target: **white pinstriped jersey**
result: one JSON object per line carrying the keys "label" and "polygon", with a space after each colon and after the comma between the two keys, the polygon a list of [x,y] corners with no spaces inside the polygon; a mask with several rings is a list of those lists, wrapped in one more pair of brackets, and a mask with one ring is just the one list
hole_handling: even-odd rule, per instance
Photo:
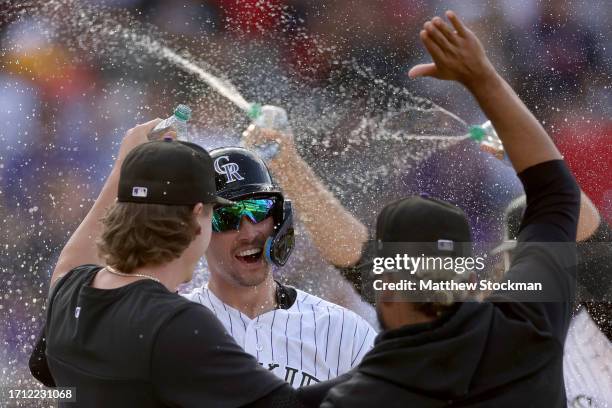
{"label": "white pinstriped jersey", "polygon": [[357,365],[372,346],[377,332],[363,319],[349,310],[299,290],[295,302],[287,309],[275,309],[251,319],[240,311],[225,304],[206,287],[202,287],[182,296],[208,307],[223,324],[227,331],[245,351],[255,356],[259,363],[296,388],[332,378],[344,373]]}
{"label": "white pinstriped jersey", "polygon": [[600,330],[584,308],[572,319],[566,339],[564,351],[564,376],[568,407],[612,407],[612,344]]}

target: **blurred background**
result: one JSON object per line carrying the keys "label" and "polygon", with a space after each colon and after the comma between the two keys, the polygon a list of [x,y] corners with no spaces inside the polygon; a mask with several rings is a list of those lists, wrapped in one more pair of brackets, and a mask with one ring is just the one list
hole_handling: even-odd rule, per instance
{"label": "blurred background", "polygon": [[[237,143],[241,131],[249,124],[246,116],[193,75],[172,64],[158,51],[160,45],[187,57],[198,66],[232,82],[248,101],[276,104],[289,110],[301,153],[350,210],[371,228],[376,212],[388,201],[411,193],[426,192],[459,205],[469,214],[476,240],[493,243],[500,239],[500,216],[505,205],[521,191],[513,171],[459,138],[466,126],[486,121],[471,96],[458,85],[430,79],[409,80],[405,73],[415,64],[429,61],[417,35],[425,20],[452,7],[482,40],[492,61],[556,140],[580,184],[608,220],[612,220],[612,79],[611,7],[607,0],[579,1],[498,0],[482,1],[366,0],[308,1],[284,0],[178,0],[172,1],[122,0],[95,1],[55,0],[51,1],[0,1],[0,318],[0,385],[34,385],[27,370],[27,359],[42,324],[49,276],[60,250],[92,204],[112,164],[122,135],[131,127],[156,117],[168,117],[177,103],[186,103],[194,109],[193,138],[208,147]],[[423,123],[433,124],[437,135],[448,122],[457,141],[440,143],[401,142],[401,146],[376,137],[376,121],[388,114],[413,113],[401,120],[408,134],[425,134]],[[293,269],[301,270],[297,275],[287,272],[288,282],[308,281],[303,264],[323,271],[327,265],[308,263],[318,256],[302,233]],[[305,288],[342,303],[321,285],[311,279]],[[465,123],[461,125],[435,107],[457,114]],[[361,132],[363,123],[375,125],[368,133]],[[355,143],[355,133],[368,143]],[[117,38],[119,32],[134,34]]]}

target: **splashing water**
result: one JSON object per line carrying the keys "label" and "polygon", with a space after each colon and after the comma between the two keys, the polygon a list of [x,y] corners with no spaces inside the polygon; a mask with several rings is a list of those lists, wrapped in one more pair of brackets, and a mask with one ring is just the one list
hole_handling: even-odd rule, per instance
{"label": "splashing water", "polygon": [[[190,86],[196,99],[205,97],[203,104],[212,115],[227,118],[222,124],[239,132],[245,119],[243,114],[251,105],[242,93],[228,80],[227,76],[240,79],[251,100],[283,106],[289,111],[300,151],[317,173],[346,204],[356,199],[366,202],[378,194],[383,180],[401,176],[437,151],[445,149],[466,139],[468,126],[461,118],[430,101],[387,83],[353,60],[341,61],[340,65],[351,69],[352,73],[372,91],[364,96],[358,86],[348,90],[332,86],[308,87],[294,79],[271,73],[263,58],[241,58],[237,51],[232,54],[239,63],[219,69],[195,57],[184,48],[178,51],[160,39],[159,29],[134,21],[130,15],[118,15],[102,7],[71,0],[31,1],[16,6],[6,1],[0,3],[18,18],[32,16],[45,21],[57,31],[54,35],[85,59],[105,57],[112,68],[137,66],[137,71],[151,68],[150,60],[164,70],[167,64],[193,76],[180,82],[196,83]],[[204,93],[203,83],[228,100],[240,110],[240,116]],[[180,95],[169,79],[162,87],[171,87],[170,94]],[[234,76],[231,71],[246,71]],[[216,53],[208,53],[212,60]],[[189,104],[190,100],[180,100]]]}
{"label": "splashing water", "polygon": [[160,43],[146,36],[139,35],[126,29],[122,29],[124,38],[129,39],[140,47],[162,58],[187,72],[197,75],[199,79],[206,83],[221,95],[229,100],[244,112],[250,111],[251,103],[247,102],[237,89],[228,81],[225,81],[213,75],[191,61],[188,55],[182,56],[166,46],[161,45]]}
{"label": "splashing water", "polygon": [[[406,189],[398,188],[417,166],[437,151],[444,150],[465,140],[468,126],[461,118],[428,100],[385,82],[353,60],[339,62],[366,86],[345,87],[334,83],[306,84],[273,68],[277,61],[248,45],[229,43],[232,59],[225,59],[225,50],[210,49],[198,52],[164,39],[157,28],[133,21],[129,16],[74,0],[23,1],[18,5],[0,1],[0,13],[19,19],[32,17],[45,22],[55,30],[47,35],[60,39],[72,53],[72,58],[88,61],[99,60],[106,71],[119,70],[124,73],[115,89],[105,92],[104,98],[112,99],[117,90],[130,89],[129,79],[134,75],[142,83],[152,82],[150,91],[163,98],[159,102],[167,112],[174,103],[170,98],[189,104],[205,112],[197,123],[209,128],[218,127],[237,135],[245,127],[245,113],[254,101],[282,106],[288,110],[300,153],[343,204],[367,222],[384,203],[406,193]],[[42,316],[40,300],[45,298],[46,274],[54,254],[75,226],[67,222],[53,240],[46,241],[38,236],[39,222],[59,224],[63,219],[44,210],[28,212],[34,205],[26,205],[25,215],[17,215],[2,226],[9,233],[19,231],[22,225],[36,225],[24,234],[28,241],[44,247],[28,248],[17,255],[13,247],[0,246],[2,259],[13,258],[16,266],[10,273],[36,277],[35,283],[24,289],[13,283],[4,293],[11,300],[0,312],[10,315],[35,316],[34,320],[14,320],[0,338],[5,345],[18,337],[19,359],[11,358],[2,368],[2,384],[8,384],[16,366],[22,365]],[[138,115],[150,116],[152,108],[145,103],[137,104],[129,97],[122,100],[131,110],[128,115],[135,120]],[[67,207],[65,203],[75,191],[71,184],[67,192],[49,194],[55,206],[56,201]],[[78,205],[89,207],[93,193],[89,190]],[[87,167],[88,182],[95,186],[96,172]],[[53,156],[58,153],[53,140],[46,146]],[[188,75],[180,76],[173,68],[166,79],[167,67],[176,68]],[[96,134],[87,141],[96,144],[101,137]],[[109,150],[100,148],[97,155],[109,155]],[[237,109],[220,99],[218,95],[230,101]],[[10,354],[2,349],[0,359]],[[116,111],[124,108],[109,103]],[[200,40],[205,46],[209,39],[204,37]],[[206,55],[205,61],[195,55]],[[108,167],[100,166],[104,174]],[[54,128],[50,133],[59,134]]]}
{"label": "splashing water", "polygon": [[[16,11],[21,15],[29,13],[44,19],[57,28],[66,25],[64,29],[77,38],[76,45],[86,51],[95,53],[101,51],[107,54],[120,54],[122,49],[143,51],[150,57],[167,62],[188,73],[193,74],[244,112],[248,111],[251,105],[229,80],[220,78],[207,70],[203,61],[198,61],[187,51],[177,52],[149,34],[142,33],[148,28],[134,22],[129,16],[124,16],[125,21],[112,14],[103,7],[83,4],[75,0],[53,0],[48,2],[34,1],[24,1]],[[409,104],[401,108],[399,112],[414,110],[425,112],[440,112],[467,128],[467,124],[462,119],[427,99],[410,94]],[[365,79],[374,80],[376,85],[385,87],[391,93],[407,93],[407,91],[390,85],[378,77],[374,79],[371,72],[361,67],[354,61],[343,62],[354,67],[354,72]],[[402,140],[430,140],[451,141],[449,136],[441,135],[404,134]],[[384,123],[393,115],[399,113],[390,110],[387,116],[380,119]],[[130,52],[130,57],[138,61],[142,58]],[[396,138],[396,133],[387,137]],[[68,18],[62,13],[69,13]]]}

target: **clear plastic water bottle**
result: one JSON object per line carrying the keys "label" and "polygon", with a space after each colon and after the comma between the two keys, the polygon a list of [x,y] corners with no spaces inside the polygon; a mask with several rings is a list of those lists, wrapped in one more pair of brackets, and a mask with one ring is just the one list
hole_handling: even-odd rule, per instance
{"label": "clear plastic water bottle", "polygon": [[288,129],[289,125],[288,117],[286,111],[282,108],[270,105],[266,105],[262,106],[256,103],[251,106],[251,108],[248,113],[248,116],[252,119],[254,124],[262,128],[272,129],[280,131],[285,131]]}
{"label": "clear plastic water bottle", "polygon": [[187,129],[187,123],[191,116],[192,111],[188,106],[181,104],[175,108],[173,115],[168,118],[161,121],[149,134],[149,140],[160,140],[167,132],[171,131],[175,132],[178,140],[187,141],[189,140]]}
{"label": "clear plastic water bottle", "polygon": [[485,151],[506,164],[511,165],[508,157],[506,153],[502,142],[490,121],[488,121],[479,126],[473,126],[470,128],[469,135],[471,139],[479,143],[481,150]]}
{"label": "clear plastic water bottle", "polygon": [[[254,102],[247,114],[253,120],[253,124],[260,128],[269,129],[290,133],[290,130],[288,118],[286,111],[282,108],[270,105],[266,105],[262,106]],[[254,149],[260,157],[261,157],[265,160],[269,160],[276,156],[280,149],[279,143],[272,141],[267,141],[269,142],[254,146]]]}

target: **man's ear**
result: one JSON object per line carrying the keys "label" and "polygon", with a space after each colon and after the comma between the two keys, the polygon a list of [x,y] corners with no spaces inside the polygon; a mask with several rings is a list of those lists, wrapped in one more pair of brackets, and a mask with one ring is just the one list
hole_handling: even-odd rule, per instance
{"label": "man's ear", "polygon": [[196,215],[196,217],[201,215],[207,217],[207,216],[211,216],[213,211],[213,205],[209,204],[197,203],[193,208],[192,212],[195,217]]}
{"label": "man's ear", "polygon": [[[208,219],[212,211],[212,205],[205,205],[202,203],[197,203],[193,208],[192,213],[194,217],[198,223],[199,224],[199,217],[203,216]],[[196,235],[200,235],[202,231],[202,226],[198,224],[198,226],[195,233]]]}
{"label": "man's ear", "polygon": [[200,203],[198,203],[193,207],[192,214],[196,217],[204,213],[204,204]]}

